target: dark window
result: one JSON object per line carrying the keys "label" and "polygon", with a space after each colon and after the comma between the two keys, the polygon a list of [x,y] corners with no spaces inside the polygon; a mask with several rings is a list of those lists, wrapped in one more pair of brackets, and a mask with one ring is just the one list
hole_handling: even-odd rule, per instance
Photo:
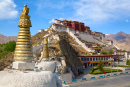
{"label": "dark window", "polygon": [[101,60],[103,60],[103,57],[101,57]]}
{"label": "dark window", "polygon": [[87,59],[88,62],[89,60],[89,58],[85,58]]}
{"label": "dark window", "polygon": [[84,61],[86,61],[86,58],[84,58]]}
{"label": "dark window", "polygon": [[93,61],[95,61],[95,58],[93,58]]}
{"label": "dark window", "polygon": [[92,58],[90,58],[90,61],[92,61]]}
{"label": "dark window", "polygon": [[83,58],[81,58],[81,61],[83,61]]}

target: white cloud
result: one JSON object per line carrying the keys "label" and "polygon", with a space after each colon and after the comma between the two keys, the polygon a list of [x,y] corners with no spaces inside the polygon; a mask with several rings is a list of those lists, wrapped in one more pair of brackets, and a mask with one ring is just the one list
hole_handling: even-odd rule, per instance
{"label": "white cloud", "polygon": [[54,23],[54,19],[53,19],[48,22],[50,23]]}
{"label": "white cloud", "polygon": [[15,9],[16,7],[16,5],[13,0],[0,0],[0,19],[12,19],[17,17],[18,13],[19,12]]}
{"label": "white cloud", "polygon": [[[113,20],[117,20],[121,19],[125,17],[127,18],[128,17],[129,19],[130,15],[129,16],[130,12],[130,0],[38,0],[37,9],[41,11],[38,13],[44,12],[49,8],[51,10],[53,10],[53,14],[56,14],[56,18],[57,17],[61,16],[70,20],[75,20],[85,22],[89,22],[94,23],[92,22],[99,23],[100,23]],[[70,8],[70,10],[66,10],[66,8]],[[51,23],[54,21],[50,21]],[[51,15],[50,15],[51,17],[53,16]]]}
{"label": "white cloud", "polygon": [[111,35],[109,34],[104,34],[107,35]]}
{"label": "white cloud", "polygon": [[127,20],[126,18],[126,22],[129,22],[128,18]]}
{"label": "white cloud", "polygon": [[85,20],[94,22],[98,22],[114,19],[119,19],[123,16],[129,16],[128,12],[129,14],[130,12],[130,0],[80,0],[77,2],[75,2],[73,6],[75,10],[75,16],[76,14],[75,18],[82,20],[84,20],[85,22]]}
{"label": "white cloud", "polygon": [[[48,22],[50,23],[54,23],[54,19],[53,19]],[[63,20],[63,18],[59,18],[59,20]]]}
{"label": "white cloud", "polygon": [[63,20],[63,18],[59,18],[59,20]]}

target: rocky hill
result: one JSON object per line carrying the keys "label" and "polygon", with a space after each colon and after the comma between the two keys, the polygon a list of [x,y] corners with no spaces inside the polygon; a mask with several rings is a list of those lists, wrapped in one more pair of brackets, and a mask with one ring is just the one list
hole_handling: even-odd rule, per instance
{"label": "rocky hill", "polygon": [[0,35],[0,44],[7,43],[7,42],[15,40],[14,41],[18,40],[17,39],[17,36],[8,36],[8,37],[1,34]]}
{"label": "rocky hill", "polygon": [[116,34],[110,34],[106,35],[106,39],[111,40],[113,40],[115,45],[121,49],[124,50],[130,51],[130,46],[129,48],[130,44],[130,34],[128,34],[124,32],[120,31],[122,32],[120,32]]}
{"label": "rocky hill", "polygon": [[[66,58],[66,62],[70,67],[70,65],[72,66],[81,67],[82,65],[80,61],[77,57],[78,54],[81,53],[86,53],[86,50],[85,52],[84,48],[76,46],[77,45],[79,44],[71,37],[71,36],[64,32],[54,32],[53,35],[56,34],[62,36],[60,37],[65,37],[67,38],[62,41],[62,39],[58,40],[52,39],[49,43],[49,50],[50,54],[49,52],[50,57],[56,57],[56,56],[60,57],[64,55],[65,59]],[[35,46],[42,43],[44,40],[44,36],[48,34],[48,31],[43,31],[36,34],[37,35],[32,36],[31,41],[32,41],[32,45]],[[6,55],[6,57],[0,60],[1,65],[2,64],[0,68],[0,70],[4,70],[3,69],[11,64],[13,60],[13,53],[8,53],[10,54]],[[39,50],[35,53],[34,60],[35,61],[39,60],[38,59],[39,56],[40,58],[42,50],[43,49]],[[76,45],[71,45],[68,43],[74,44]],[[72,57],[71,53],[72,54],[74,54],[72,55],[76,57]],[[66,54],[62,54],[63,51]],[[53,36],[51,35],[49,36],[47,37],[49,37]],[[67,59],[68,57],[71,59]],[[6,60],[6,64],[5,62]]]}
{"label": "rocky hill", "polygon": [[14,52],[11,52],[7,54],[4,58],[0,60],[0,70],[2,70],[6,67],[10,66],[12,64],[14,55]]}

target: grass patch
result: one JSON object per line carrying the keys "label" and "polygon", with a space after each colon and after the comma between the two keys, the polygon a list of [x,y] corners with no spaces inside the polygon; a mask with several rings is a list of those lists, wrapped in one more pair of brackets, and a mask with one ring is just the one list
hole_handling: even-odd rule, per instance
{"label": "grass patch", "polygon": [[[99,74],[104,74],[104,72],[107,73],[111,73],[111,69],[109,68],[104,68],[104,71],[100,71],[98,68],[94,68],[90,70],[89,73],[90,74],[96,74],[94,75]],[[112,69],[112,72],[117,72],[117,69]],[[120,69],[120,71],[121,71],[121,70]]]}
{"label": "grass patch", "polygon": [[[130,68],[130,65],[118,65],[118,67]],[[117,65],[114,66],[117,67]]]}

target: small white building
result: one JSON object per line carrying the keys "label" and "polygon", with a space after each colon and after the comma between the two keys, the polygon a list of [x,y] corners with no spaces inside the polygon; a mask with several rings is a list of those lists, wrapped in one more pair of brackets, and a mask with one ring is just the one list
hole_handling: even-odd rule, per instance
{"label": "small white building", "polygon": [[111,40],[106,40],[106,43],[110,45],[113,45],[113,41]]}
{"label": "small white building", "polygon": [[41,29],[37,32],[47,31],[47,29]]}
{"label": "small white building", "polygon": [[130,58],[130,51],[117,51],[113,54],[118,55],[125,55],[123,56],[127,59]]}

